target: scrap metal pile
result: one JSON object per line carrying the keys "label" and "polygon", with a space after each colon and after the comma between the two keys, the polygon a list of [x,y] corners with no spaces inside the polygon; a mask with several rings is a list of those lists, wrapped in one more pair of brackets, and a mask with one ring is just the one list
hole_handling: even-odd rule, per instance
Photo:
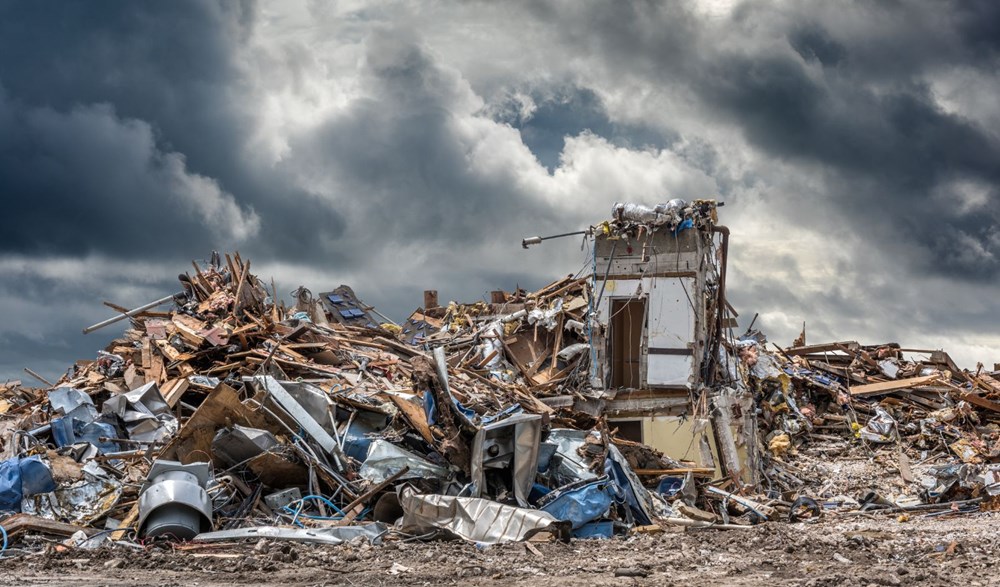
{"label": "scrap metal pile", "polygon": [[224,540],[271,535],[294,540],[337,543],[360,535],[376,541],[390,530],[411,535],[445,534],[483,543],[518,540],[540,531],[560,536],[608,536],[625,528],[647,525],[666,514],[663,500],[645,488],[628,465],[640,457],[655,468],[684,468],[649,448],[611,442],[608,429],[578,430],[535,397],[573,380],[587,355],[581,328],[589,292],[583,280],[563,279],[535,293],[516,292],[500,303],[426,310],[424,319],[441,323],[433,335],[439,346],[406,344],[407,328],[376,322],[376,313],[344,286],[317,298],[300,287],[294,307],[286,308],[239,256],[214,257],[183,276],[171,310],[130,312],[130,327],[93,360],[82,360],[50,388],[33,389],[14,382],[0,388],[3,450],[0,478],[0,510],[12,513],[0,522],[12,543],[41,535],[65,536],[74,545],[171,539]]}
{"label": "scrap metal pile", "polygon": [[804,335],[794,347],[767,349],[765,336],[755,330],[735,341],[732,349],[739,357],[743,383],[752,391],[759,414],[763,491],[786,508],[796,499],[818,511],[909,514],[913,512],[964,513],[997,508],[1000,499],[1000,370],[987,371],[980,364],[975,372],[960,370],[947,353],[939,350],[903,349],[897,344],[865,346],[852,342],[804,345]]}

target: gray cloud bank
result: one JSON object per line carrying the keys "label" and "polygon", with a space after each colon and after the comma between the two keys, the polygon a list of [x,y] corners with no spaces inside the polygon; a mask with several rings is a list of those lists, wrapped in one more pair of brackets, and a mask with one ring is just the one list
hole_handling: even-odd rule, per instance
{"label": "gray cloud bank", "polygon": [[553,242],[526,253],[518,247],[522,235],[571,231],[606,218],[612,202],[719,196],[734,234],[730,291],[744,326],[755,311],[772,339],[787,344],[806,320],[811,338],[893,339],[909,346],[949,348],[966,365],[1000,359],[996,289],[1000,276],[1000,102],[1000,13],[995,2],[691,2],[359,3],[287,2],[16,2],[0,0],[0,184],[5,220],[0,236],[0,378],[20,378],[25,365],[54,378],[75,359],[92,357],[116,332],[82,337],[79,329],[108,315],[99,300],[134,305],[174,291],[173,276],[213,250],[240,250],[285,293],[301,283],[317,290],[346,282],[389,315],[401,317],[419,303],[422,289],[438,288],[444,298],[477,299],[491,289],[538,285],[587,265],[578,241]]}

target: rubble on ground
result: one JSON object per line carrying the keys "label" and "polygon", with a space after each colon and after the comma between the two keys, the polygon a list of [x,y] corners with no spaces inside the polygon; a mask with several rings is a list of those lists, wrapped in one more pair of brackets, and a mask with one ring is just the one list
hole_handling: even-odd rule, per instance
{"label": "rubble on ground", "polygon": [[[129,324],[122,337],[73,367],[53,385],[35,389],[18,382],[0,383],[0,507],[5,545],[31,551],[58,539],[65,549],[144,544],[157,541],[236,542],[261,539],[326,544],[455,538],[479,544],[599,538],[677,528],[741,529],[755,524],[862,515],[924,516],[959,515],[996,508],[1000,501],[1000,372],[960,370],[944,351],[845,342],[777,347],[756,330],[734,336],[724,296],[724,257],[708,247],[705,257],[721,264],[700,286],[709,345],[699,351],[699,384],[675,388],[692,430],[690,443],[712,444],[720,462],[697,463],[627,438],[613,418],[587,407],[615,401],[615,391],[595,384],[596,343],[609,333],[596,308],[606,290],[597,273],[562,278],[536,291],[493,292],[490,302],[426,304],[398,326],[343,285],[317,296],[300,287],[288,308],[239,254],[212,257],[180,276],[181,290],[165,300],[172,308],[117,309]],[[612,219],[588,231],[625,242],[629,254],[651,234],[717,233],[714,201],[674,202],[654,208],[616,204]]]}

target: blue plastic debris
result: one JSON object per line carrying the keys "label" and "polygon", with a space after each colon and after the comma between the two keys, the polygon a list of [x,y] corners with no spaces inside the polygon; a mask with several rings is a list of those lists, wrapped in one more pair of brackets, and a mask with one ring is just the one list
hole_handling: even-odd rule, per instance
{"label": "blue plastic debris", "polygon": [[23,458],[16,457],[0,462],[0,511],[9,511],[20,512],[23,497],[54,491],[57,487],[53,479],[49,467],[37,456]]}
{"label": "blue plastic debris", "polygon": [[21,512],[21,507],[22,493],[20,471],[18,465],[18,457],[0,462],[0,511],[6,511]]}
{"label": "blue plastic debris", "polygon": [[[429,425],[436,425],[436,403],[434,398],[429,390],[425,390],[423,397],[423,403],[426,417]],[[456,399],[452,398],[454,407],[471,421],[474,421],[476,414],[474,411],[460,404]]]}
{"label": "blue plastic debris", "polygon": [[603,477],[596,480],[575,483],[555,490],[539,500],[538,508],[559,520],[571,522],[573,530],[579,529],[589,522],[605,515],[614,502],[618,492],[613,482],[608,477]]}
{"label": "blue plastic debris", "polygon": [[36,456],[21,458],[18,464],[21,480],[21,486],[22,494],[26,496],[30,496],[42,493],[47,493],[55,490],[57,486],[53,479],[51,471],[46,463]]}
{"label": "blue plastic debris", "polygon": [[87,423],[71,417],[53,418],[51,424],[53,439],[58,448],[83,442],[87,442],[95,446],[102,454],[119,451],[119,446],[113,442],[100,440],[100,438],[118,438],[119,434],[116,428],[109,423],[96,421]]}
{"label": "blue plastic debris", "polygon": [[343,449],[347,455],[362,463],[366,460],[372,440],[372,438],[366,435],[377,431],[375,428],[362,421],[352,421],[345,435]]}
{"label": "blue plastic debris", "polygon": [[328,294],[327,297],[329,301],[336,304],[340,304],[344,303],[344,299],[339,295],[335,294]]}
{"label": "blue plastic debris", "polygon": [[572,531],[572,537],[580,539],[610,539],[613,535],[614,527],[614,523],[609,520],[598,521],[590,522]]}
{"label": "blue plastic debris", "polygon": [[558,444],[547,442],[541,442],[539,446],[538,463],[537,468],[538,472],[544,472],[548,470],[552,458],[558,449],[559,448]]}
{"label": "blue plastic debris", "polygon": [[[608,458],[605,463],[605,472],[608,477],[612,478],[617,485],[621,488],[624,494],[624,499],[633,515],[637,525],[650,525],[652,522],[640,503],[636,494],[636,490],[633,486],[621,465],[612,458]],[[643,492],[646,489],[640,487]]]}
{"label": "blue plastic debris", "polygon": [[528,500],[530,504],[536,505],[542,498],[551,493],[551,489],[539,483],[533,483]]}
{"label": "blue plastic debris", "polygon": [[674,496],[681,490],[684,480],[682,477],[665,477],[660,480],[656,491],[667,498]]}
{"label": "blue plastic debris", "polygon": [[681,232],[687,229],[693,228],[694,225],[692,219],[688,218],[683,220],[676,228],[674,231],[674,235],[677,236]]}

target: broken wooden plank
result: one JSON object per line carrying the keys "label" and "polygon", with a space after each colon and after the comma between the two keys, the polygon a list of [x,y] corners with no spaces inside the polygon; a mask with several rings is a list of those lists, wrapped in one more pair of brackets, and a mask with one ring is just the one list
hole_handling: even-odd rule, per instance
{"label": "broken wooden plank", "polygon": [[914,387],[925,385],[939,380],[941,376],[939,373],[926,376],[905,379],[881,382],[851,387],[850,392],[852,396],[862,396],[860,397],[875,395],[908,389]]}
{"label": "broken wooden plank", "polygon": [[43,518],[23,513],[17,513],[3,519],[2,525],[11,541],[20,535],[29,531],[35,533],[68,537],[81,530],[88,535],[96,534],[97,530],[93,528],[79,526]]}
{"label": "broken wooden plank", "polygon": [[139,511],[138,500],[132,507],[124,519],[120,523],[118,529],[111,533],[110,537],[112,541],[118,541],[123,539],[125,535],[137,520],[139,515]]}
{"label": "broken wooden plank", "polygon": [[687,468],[659,469],[635,469],[634,471],[637,475],[644,476],[679,475],[690,473],[696,476],[712,477],[715,473],[715,468],[699,467],[689,467]]}
{"label": "broken wooden plank", "polygon": [[913,475],[908,456],[900,448],[898,455],[898,459],[900,475],[903,481],[907,483],[912,483],[916,480]]}
{"label": "broken wooden plank", "polygon": [[364,504],[377,494],[385,490],[411,470],[408,466],[403,466],[400,470],[394,473],[384,480],[357,497],[342,509],[346,513],[342,519],[338,522],[338,525],[350,525],[363,509]]}
{"label": "broken wooden plank", "polygon": [[820,344],[797,347],[791,347],[784,350],[784,354],[791,356],[806,355],[816,353],[820,353],[836,351],[856,352],[861,349],[859,343],[852,341],[839,342]]}
{"label": "broken wooden plank", "polygon": [[561,349],[562,344],[564,319],[562,314],[560,314],[557,322],[555,343],[552,348],[552,352],[550,362],[550,366],[548,372],[548,379],[551,380],[556,373],[558,362],[558,354]]}
{"label": "broken wooden plank", "polygon": [[994,402],[969,391],[959,390],[959,394],[960,398],[974,405],[1000,414],[1000,403]]}
{"label": "broken wooden plank", "polygon": [[161,389],[161,393],[166,403],[171,409],[175,407],[189,386],[189,381],[185,378],[178,378],[166,382]]}

